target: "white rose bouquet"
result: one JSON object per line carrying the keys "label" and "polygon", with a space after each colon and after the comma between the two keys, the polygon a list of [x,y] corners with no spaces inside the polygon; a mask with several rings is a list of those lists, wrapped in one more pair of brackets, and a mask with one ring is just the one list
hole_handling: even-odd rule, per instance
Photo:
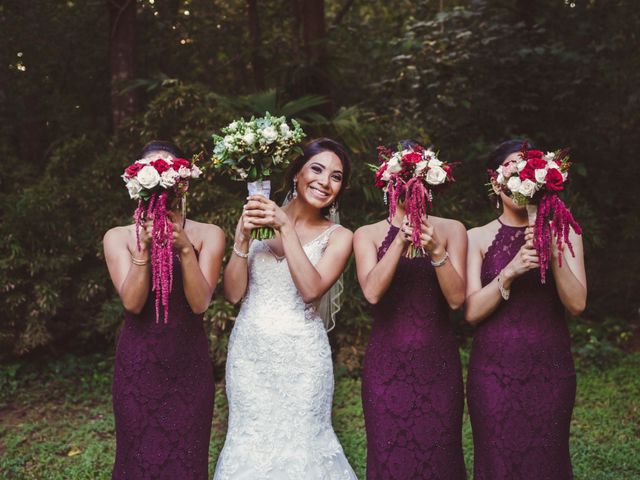
{"label": "white rose bouquet", "polygon": [[564,190],[569,176],[568,171],[571,164],[568,149],[545,153],[541,151],[528,149],[528,144],[524,141],[518,161],[502,165],[495,170],[488,170],[489,175],[500,189],[513,199],[515,205],[526,206],[529,217],[529,223],[534,226],[534,245],[539,256],[541,281],[544,283],[550,259],[552,236],[555,239],[559,254],[559,265],[562,266],[562,254],[564,242],[569,247],[569,251],[574,254],[569,237],[570,227],[579,235],[583,232],[559,196],[559,192]]}
{"label": "white rose bouquet", "polygon": [[[269,198],[270,194],[270,175],[276,170],[285,168],[295,154],[302,154],[302,150],[299,145],[305,135],[299,123],[292,119],[289,124],[284,116],[276,117],[267,113],[264,117],[258,118],[252,117],[248,122],[243,119],[234,121],[222,130],[222,135],[213,134],[214,145],[212,159],[214,169],[229,175],[235,180],[248,182],[249,195],[259,194]],[[252,238],[259,239],[273,238],[275,234],[271,228],[265,227],[252,231]]]}
{"label": "white rose bouquet", "polygon": [[413,240],[407,249],[406,256],[410,258],[423,257],[425,253],[420,241],[421,225],[422,219],[432,207],[433,191],[439,189],[454,181],[452,174],[453,164],[442,162],[433,150],[417,145],[407,149],[403,149],[399,146],[398,150],[394,151],[385,147],[378,147],[378,157],[379,165],[369,165],[375,173],[375,186],[383,190],[385,202],[389,207],[389,220],[394,217],[398,200],[404,200],[406,214],[410,224],[413,228]]}
{"label": "white rose bouquet", "polygon": [[152,290],[156,292],[156,321],[159,322],[161,306],[164,314],[164,323],[168,322],[169,296],[172,284],[173,259],[171,238],[173,227],[168,215],[169,211],[168,204],[172,198],[180,198],[186,194],[189,180],[198,178],[202,172],[195,163],[182,158],[176,158],[165,152],[159,152],[156,158],[146,157],[136,161],[126,168],[122,176],[131,198],[138,201],[138,206],[134,214],[136,229],[137,249],[141,249],[139,232],[146,218],[154,219],[151,240]]}

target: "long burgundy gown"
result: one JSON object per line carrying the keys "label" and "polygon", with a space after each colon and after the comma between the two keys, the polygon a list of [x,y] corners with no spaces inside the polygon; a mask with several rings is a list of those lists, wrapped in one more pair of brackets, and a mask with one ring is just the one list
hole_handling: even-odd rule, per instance
{"label": "long burgundy gown", "polygon": [[[362,395],[368,445],[367,462],[367,480],[457,480],[466,478],[461,439],[463,407],[464,403],[462,374],[458,346],[448,314],[448,305],[440,289],[434,268],[428,258],[409,259],[402,256],[389,289],[373,310],[374,322],[363,365]],[[382,258],[399,230],[393,224],[378,251],[378,259]]]}
{"label": "long burgundy gown", "polygon": [[[553,276],[548,274],[546,284],[540,282],[539,271],[535,268],[513,282],[509,300],[502,303],[477,329],[474,336],[467,381],[468,403],[473,431],[474,447],[474,479],[479,480],[565,480],[573,478],[569,449],[569,431],[576,390],[575,372],[570,347],[570,338],[564,315],[564,309],[557,294]],[[502,224],[486,254],[482,265],[481,278],[483,286],[491,282],[516,254],[524,242],[524,227],[513,227]]]}
{"label": "long burgundy gown", "polygon": [[125,312],[125,322],[118,342],[112,391],[116,430],[116,457],[112,477],[117,480],[132,479],[208,479],[208,451],[213,410],[214,391],[212,366],[208,353],[208,344],[203,325],[203,315],[193,313],[185,298],[179,256],[174,255],[173,286],[170,298],[168,323],[164,323],[162,317],[156,324],[155,311],[155,294],[151,292],[143,311],[138,315]]}

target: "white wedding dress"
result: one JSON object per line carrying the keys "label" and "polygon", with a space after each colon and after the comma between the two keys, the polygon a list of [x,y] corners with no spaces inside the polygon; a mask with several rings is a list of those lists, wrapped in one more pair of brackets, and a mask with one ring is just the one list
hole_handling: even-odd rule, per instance
{"label": "white wedding dress", "polygon": [[[264,241],[253,241],[248,252],[249,277],[247,291],[229,341],[226,371],[226,390],[229,407],[229,419],[227,436],[216,466],[213,480],[352,480],[356,477],[332,428],[331,413],[334,385],[332,359],[327,334],[315,304],[305,304],[292,279],[286,259],[276,257]],[[312,264],[317,264],[323,254],[330,236],[338,225],[333,225],[303,247]]]}

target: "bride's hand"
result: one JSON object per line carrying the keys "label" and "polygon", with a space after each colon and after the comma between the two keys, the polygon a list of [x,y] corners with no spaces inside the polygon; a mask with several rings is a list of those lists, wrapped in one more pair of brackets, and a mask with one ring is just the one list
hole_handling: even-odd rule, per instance
{"label": "bride's hand", "polygon": [[244,208],[244,212],[245,222],[249,222],[254,228],[259,227],[270,227],[279,232],[289,221],[288,217],[284,211],[274,202],[261,195],[253,195],[248,197],[248,201]]}

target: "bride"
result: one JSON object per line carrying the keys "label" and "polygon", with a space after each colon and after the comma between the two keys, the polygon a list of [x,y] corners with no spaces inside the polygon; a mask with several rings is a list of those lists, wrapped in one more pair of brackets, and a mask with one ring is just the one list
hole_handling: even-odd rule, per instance
{"label": "bride", "polygon": [[[289,201],[282,209],[263,196],[250,196],[238,224],[232,256],[224,272],[224,290],[226,298],[233,303],[243,302],[230,338],[226,370],[226,389],[229,405],[229,420],[227,436],[214,473],[214,480],[264,479],[319,480],[356,478],[331,425],[331,412],[334,382],[330,346],[322,319],[318,312],[320,299],[338,279],[345,267],[352,250],[352,232],[326,219],[330,211],[335,212],[337,202],[346,187],[350,172],[350,160],[343,146],[330,139],[318,139],[307,144],[302,155],[292,163],[286,175],[286,185],[290,188]],[[264,226],[272,227],[277,233],[275,239],[250,242],[250,230]]]}

